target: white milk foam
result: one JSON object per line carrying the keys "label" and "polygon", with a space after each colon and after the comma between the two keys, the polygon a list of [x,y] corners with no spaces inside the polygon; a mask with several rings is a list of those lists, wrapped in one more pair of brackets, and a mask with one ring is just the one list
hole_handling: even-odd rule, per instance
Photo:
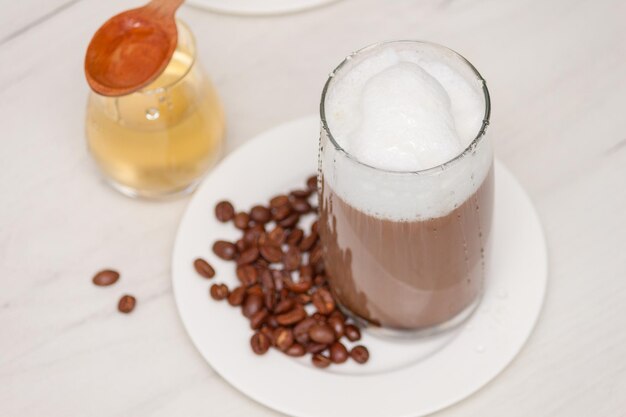
{"label": "white milk foam", "polygon": [[485,109],[483,83],[464,60],[450,50],[429,44],[410,42],[396,42],[381,45],[357,54],[337,71],[329,85],[324,100],[324,111],[328,127],[337,143],[357,161],[383,171],[371,169],[348,159],[328,154],[338,152],[331,146],[324,147],[323,158],[333,157],[333,169],[326,168],[331,160],[325,162],[324,178],[338,195],[345,201],[368,214],[392,220],[428,219],[445,215],[461,204],[477,190],[487,174],[492,160],[491,146],[485,139],[469,154],[440,170],[418,174],[408,173],[423,170],[444,164],[463,152],[476,137],[482,126]]}

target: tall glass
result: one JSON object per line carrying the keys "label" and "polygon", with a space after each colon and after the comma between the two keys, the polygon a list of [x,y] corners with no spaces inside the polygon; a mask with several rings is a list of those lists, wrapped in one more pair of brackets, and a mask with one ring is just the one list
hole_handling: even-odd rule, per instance
{"label": "tall glass", "polygon": [[[362,324],[394,336],[433,334],[453,327],[464,321],[474,310],[479,302],[485,280],[491,228],[494,180],[492,144],[486,134],[490,110],[489,94],[484,80],[469,62],[451,50],[434,44],[409,41],[399,41],[369,46],[351,55],[336,68],[324,87],[321,102],[321,130],[318,179],[321,187],[319,230],[324,249],[325,264],[332,292],[346,312]],[[444,60],[468,80],[484,103],[483,124],[467,148],[450,160],[433,168],[412,172],[382,170],[365,164],[345,150],[334,138],[325,113],[328,92],[344,75],[370,55],[386,48],[415,52]]]}
{"label": "tall glass", "polygon": [[154,82],[140,91],[119,97],[105,97],[91,91],[88,101],[86,125],[86,132],[90,151],[108,182],[121,192],[132,196],[161,197],[190,191],[196,186],[202,175],[218,160],[222,147],[224,132],[224,118],[219,99],[211,83],[202,70],[196,58],[196,49],[193,35],[185,24],[178,20],[178,45],[166,69]]}

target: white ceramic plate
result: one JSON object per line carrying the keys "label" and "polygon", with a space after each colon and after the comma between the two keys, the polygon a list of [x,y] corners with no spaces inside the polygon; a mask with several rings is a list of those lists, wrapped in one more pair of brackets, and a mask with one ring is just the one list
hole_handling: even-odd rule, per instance
{"label": "white ceramic plate", "polygon": [[232,14],[255,15],[269,15],[291,13],[322,6],[338,0],[187,0],[186,3],[195,6],[219,12]]}
{"label": "white ceramic plate", "polygon": [[197,276],[192,266],[195,257],[205,257],[217,270],[217,281],[224,281],[232,288],[236,282],[233,264],[219,260],[211,251],[211,243],[218,239],[235,239],[239,233],[231,226],[217,222],[214,217],[214,206],[219,200],[228,199],[238,207],[247,209],[273,195],[302,185],[305,179],[316,171],[319,123],[317,117],[309,117],[284,124],[258,136],[228,156],[203,182],[190,203],[180,224],[173,255],[173,286],[176,302],[183,322],[194,344],[211,366],[226,380],[246,395],[267,406],[292,416],[317,417],[421,416],[442,409],[472,394],[498,375],[516,356],[533,329],[543,302],[547,276],[547,261],[545,241],[537,215],[527,195],[507,169],[500,162],[495,165],[496,182],[492,263],[484,297],[476,312],[463,327],[452,333],[425,341],[398,342],[379,339],[365,332],[362,342],[371,352],[370,360],[365,366],[351,362],[319,371],[310,364],[310,358],[293,359],[273,350],[261,357],[252,354],[249,343],[251,332],[248,323],[238,310],[223,302],[213,302],[208,295],[209,282]]}

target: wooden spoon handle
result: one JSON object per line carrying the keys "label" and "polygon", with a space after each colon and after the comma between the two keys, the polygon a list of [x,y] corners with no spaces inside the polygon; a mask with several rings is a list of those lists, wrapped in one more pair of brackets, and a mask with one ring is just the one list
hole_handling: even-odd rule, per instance
{"label": "wooden spoon handle", "polygon": [[185,0],[151,0],[146,7],[146,8],[150,9],[157,14],[164,16],[173,16],[175,12]]}

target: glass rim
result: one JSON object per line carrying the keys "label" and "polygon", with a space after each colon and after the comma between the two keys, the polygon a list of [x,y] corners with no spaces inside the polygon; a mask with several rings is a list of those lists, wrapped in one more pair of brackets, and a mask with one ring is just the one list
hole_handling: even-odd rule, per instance
{"label": "glass rim", "polygon": [[[445,169],[449,166],[462,159],[468,154],[473,151],[482,140],[485,135],[489,123],[491,108],[491,103],[489,91],[487,87],[486,81],[472,63],[456,51],[439,44],[427,41],[411,40],[390,40],[371,44],[359,49],[345,57],[339,64],[330,74],[326,82],[322,91],[320,106],[320,116],[322,127],[326,134],[337,151],[341,153],[350,160],[360,165],[374,170],[391,174],[425,174]],[[483,93],[485,104],[485,110],[481,127],[472,141],[459,153],[452,158],[440,164],[428,168],[417,170],[392,170],[373,166],[360,160],[343,148],[337,141],[332,134],[327,122],[325,112],[325,101],[329,88],[337,73],[354,57],[377,48],[399,43],[416,44],[421,44],[445,50],[453,54],[469,67],[477,78],[482,84]]]}
{"label": "glass rim", "polygon": [[[189,73],[194,66],[197,58],[196,43],[195,37],[187,24],[176,17],[177,31],[177,37],[181,27],[183,28],[189,37],[191,48],[191,62],[184,72],[178,77],[176,79],[165,85],[153,88],[147,88],[147,86],[128,95],[137,94],[143,94],[148,95],[157,94],[171,88],[183,80]],[[178,37],[177,43],[178,45],[179,38]]]}

